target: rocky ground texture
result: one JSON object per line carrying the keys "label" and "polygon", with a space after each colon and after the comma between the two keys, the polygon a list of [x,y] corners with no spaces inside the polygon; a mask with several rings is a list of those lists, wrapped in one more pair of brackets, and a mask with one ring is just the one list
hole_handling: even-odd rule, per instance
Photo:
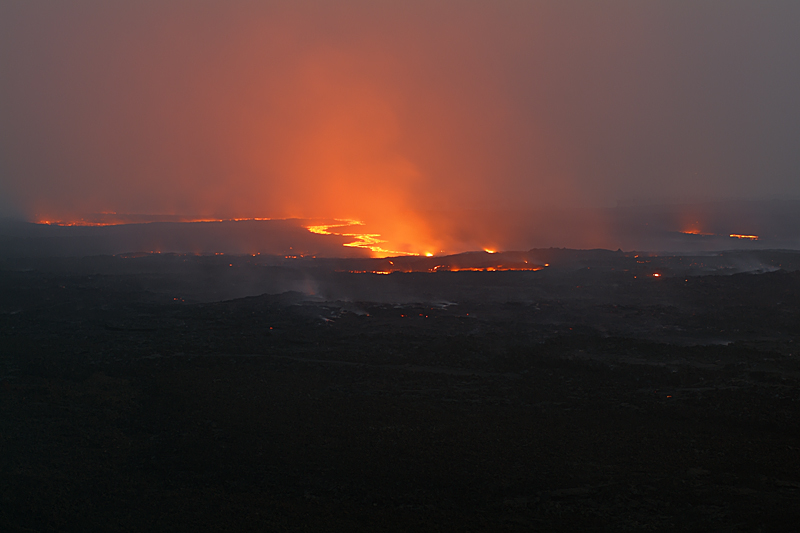
{"label": "rocky ground texture", "polygon": [[[783,271],[636,280],[631,273],[572,271],[559,278],[536,278],[537,272],[489,272],[375,275],[346,273],[350,282],[390,283],[427,296],[416,302],[336,301],[294,292],[213,302],[190,301],[137,275],[8,269],[0,273],[0,526],[3,531],[527,531],[676,531],[790,531],[800,519],[800,273]],[[493,291],[512,296],[485,298]]]}

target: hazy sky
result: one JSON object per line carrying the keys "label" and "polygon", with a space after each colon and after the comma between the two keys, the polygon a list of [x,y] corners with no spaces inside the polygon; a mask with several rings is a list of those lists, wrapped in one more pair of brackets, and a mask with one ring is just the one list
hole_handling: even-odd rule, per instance
{"label": "hazy sky", "polygon": [[530,209],[560,205],[613,205],[621,199],[800,197],[800,1],[421,1],[140,1],[130,2],[84,1],[0,2],[0,209],[28,216],[66,217],[101,211],[271,217],[353,217],[379,221],[409,210]]}

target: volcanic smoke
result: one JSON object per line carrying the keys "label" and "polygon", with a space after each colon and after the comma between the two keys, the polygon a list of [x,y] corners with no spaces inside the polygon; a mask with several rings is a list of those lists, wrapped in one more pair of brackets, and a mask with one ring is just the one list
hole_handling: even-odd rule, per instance
{"label": "volcanic smoke", "polygon": [[[416,2],[376,3],[353,0],[327,5],[308,2],[144,2],[126,4],[3,3],[0,9],[0,71],[4,81],[0,103],[0,214],[32,221],[60,221],[64,224],[117,224],[127,219],[113,213],[140,213],[139,221],[300,220],[319,235],[348,239],[342,248],[357,248],[375,256],[525,249],[537,246],[578,247],[680,246],[724,237],[729,242],[795,242],[798,222],[790,204],[800,198],[800,154],[791,142],[799,133],[800,36],[792,23],[800,14],[796,3],[663,3],[635,5],[614,1],[576,5],[569,2]],[[762,202],[755,208],[730,207],[731,202]],[[687,231],[685,220],[700,221],[696,230]]]}

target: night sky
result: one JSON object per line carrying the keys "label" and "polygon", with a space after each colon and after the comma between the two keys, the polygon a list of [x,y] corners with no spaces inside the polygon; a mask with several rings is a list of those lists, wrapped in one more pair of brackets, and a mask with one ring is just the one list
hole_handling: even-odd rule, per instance
{"label": "night sky", "polygon": [[[800,2],[792,1],[574,1],[464,1],[211,2],[157,1],[4,2],[0,4],[0,217],[68,220],[102,212],[209,217],[351,218],[390,238],[395,249],[418,251],[471,240],[457,229],[474,226],[480,212],[481,239],[491,242],[493,232],[510,231],[507,223],[493,225],[493,213],[516,213],[523,218],[552,209],[598,209],[630,204],[800,199]],[[558,234],[585,236],[570,242],[589,243],[600,229],[586,215]]]}

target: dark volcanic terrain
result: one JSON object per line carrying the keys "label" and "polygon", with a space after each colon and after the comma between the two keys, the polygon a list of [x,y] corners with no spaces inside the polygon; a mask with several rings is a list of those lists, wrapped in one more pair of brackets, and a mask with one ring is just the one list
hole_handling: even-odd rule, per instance
{"label": "dark volcanic terrain", "polygon": [[535,250],[519,255],[496,254],[491,265],[529,261],[538,271],[445,271],[459,267],[489,268],[485,254],[404,263],[396,268],[438,272],[353,273],[387,269],[386,260],[317,260],[153,254],[77,259],[7,259],[0,263],[0,530],[5,531],[529,531],[624,530],[671,531],[792,531],[800,519],[800,252],[732,252],[690,258],[601,251]]}

